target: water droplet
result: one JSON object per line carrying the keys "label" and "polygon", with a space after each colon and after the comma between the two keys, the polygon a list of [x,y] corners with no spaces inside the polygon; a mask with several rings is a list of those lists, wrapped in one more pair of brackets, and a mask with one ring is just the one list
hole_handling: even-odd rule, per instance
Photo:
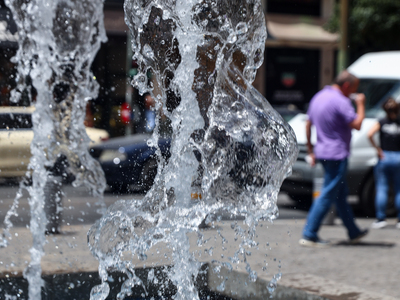
{"label": "water droplet", "polygon": [[270,294],[273,294],[275,291],[277,287],[277,284],[275,280],[273,279],[268,283],[267,288]]}
{"label": "water droplet", "polygon": [[223,280],[220,285],[217,286],[217,291],[222,292],[225,290],[225,280]]}
{"label": "water droplet", "polygon": [[257,278],[258,278],[257,273],[258,272],[252,271],[251,271],[249,275],[249,280],[252,282],[256,282]]}
{"label": "water droplet", "polygon": [[236,27],[236,34],[240,35],[244,34],[248,32],[248,27],[246,23],[244,22],[239,22]]}
{"label": "water droplet", "polygon": [[154,57],[154,53],[152,48],[147,44],[146,43],[143,47],[143,55],[147,57],[148,58],[153,59]]}
{"label": "water droplet", "polygon": [[105,300],[109,294],[110,288],[108,284],[108,283],[105,282],[92,288],[91,292],[90,293],[90,299],[95,300]]}
{"label": "water droplet", "polygon": [[228,36],[227,41],[227,42],[232,44],[236,42],[237,41],[237,37],[236,33],[232,33]]}

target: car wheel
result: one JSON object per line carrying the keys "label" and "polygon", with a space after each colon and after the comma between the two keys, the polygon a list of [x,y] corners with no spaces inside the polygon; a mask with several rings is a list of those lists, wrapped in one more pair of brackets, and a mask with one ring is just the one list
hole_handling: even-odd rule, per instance
{"label": "car wheel", "polygon": [[[360,202],[362,207],[361,208],[365,216],[372,218],[376,218],[375,207],[375,197],[376,193],[375,188],[375,181],[372,173],[367,179],[362,189],[361,194],[361,200]],[[386,212],[387,217],[391,217],[396,215],[396,210],[394,202],[394,195],[392,186],[389,191],[389,195]]]}
{"label": "car wheel", "polygon": [[288,193],[288,196],[297,203],[297,206],[302,209],[308,209],[311,207],[313,200],[312,195],[310,194],[296,194]]}
{"label": "car wheel", "polygon": [[157,173],[157,160],[155,157],[151,157],[145,162],[140,175],[139,182],[140,189],[144,192],[147,192],[152,186],[154,182],[155,177]]}

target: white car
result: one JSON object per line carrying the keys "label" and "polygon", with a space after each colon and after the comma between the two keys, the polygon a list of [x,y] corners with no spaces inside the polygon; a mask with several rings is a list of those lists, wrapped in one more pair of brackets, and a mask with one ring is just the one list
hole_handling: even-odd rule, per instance
{"label": "white car", "polygon": [[[376,151],[369,142],[367,134],[372,125],[380,118],[386,116],[381,106],[390,96],[400,103],[400,51],[369,53],[362,56],[347,69],[360,79],[359,92],[366,94],[366,117],[363,122],[360,131],[352,130],[351,153],[349,158],[348,173],[349,195],[352,201],[357,203],[364,213],[370,217],[375,217],[374,201],[375,197],[375,186],[373,174],[373,168],[378,161]],[[281,190],[286,192],[295,200],[310,203],[312,199],[313,185],[314,178],[323,178],[323,169],[319,164],[314,169],[310,167],[305,160],[307,154],[305,124],[307,119],[307,114],[299,114],[289,121],[296,134],[299,147],[299,154],[298,159],[293,167],[292,175],[285,180]],[[394,212],[393,197],[391,197],[388,207],[389,214]],[[316,141],[315,128],[312,133],[313,145]]]}
{"label": "white car", "polygon": [[[33,138],[32,122],[31,117],[34,107],[0,107],[0,178],[13,179],[25,176],[31,156],[30,145]],[[109,138],[107,131],[94,128],[86,127],[86,131],[92,142],[91,146],[102,141]]]}

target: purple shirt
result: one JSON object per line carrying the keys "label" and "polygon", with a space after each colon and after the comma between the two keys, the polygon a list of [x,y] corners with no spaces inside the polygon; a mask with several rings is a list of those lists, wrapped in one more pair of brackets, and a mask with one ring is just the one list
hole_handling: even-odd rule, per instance
{"label": "purple shirt", "polygon": [[317,142],[314,148],[314,152],[317,159],[341,160],[349,156],[351,136],[351,128],[349,125],[357,116],[349,98],[345,97],[340,91],[330,86],[326,86],[311,99],[309,108],[307,113],[312,124],[316,127],[317,135]]}

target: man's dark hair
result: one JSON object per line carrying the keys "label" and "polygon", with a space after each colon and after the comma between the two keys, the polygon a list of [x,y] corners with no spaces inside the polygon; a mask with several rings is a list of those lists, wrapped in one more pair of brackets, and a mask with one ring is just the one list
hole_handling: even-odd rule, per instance
{"label": "man's dark hair", "polygon": [[356,82],[358,78],[346,70],[340,72],[335,79],[334,83],[340,86],[340,87],[346,82],[348,82],[352,85]]}

